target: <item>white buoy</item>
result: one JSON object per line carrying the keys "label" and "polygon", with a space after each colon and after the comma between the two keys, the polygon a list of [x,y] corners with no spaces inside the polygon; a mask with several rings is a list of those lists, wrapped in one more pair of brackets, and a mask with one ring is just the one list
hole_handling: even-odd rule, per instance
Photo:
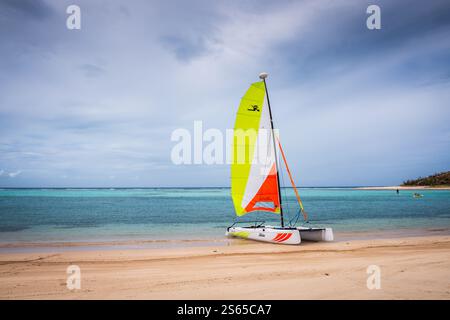
{"label": "white buoy", "polygon": [[259,78],[262,79],[264,79],[268,77],[268,73],[264,72],[263,72],[259,74]]}

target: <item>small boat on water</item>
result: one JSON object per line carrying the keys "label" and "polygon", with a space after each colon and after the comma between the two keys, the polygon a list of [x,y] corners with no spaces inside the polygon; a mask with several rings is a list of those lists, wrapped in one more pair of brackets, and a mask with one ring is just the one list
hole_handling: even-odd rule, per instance
{"label": "small boat on water", "polygon": [[[298,227],[292,221],[297,221],[301,213],[306,222],[308,222],[308,216],[305,211],[291,173],[279,138],[274,130],[272,115],[266,81],[267,73],[260,73],[261,80],[252,84],[242,99],[237,114],[235,124],[232,151],[233,157],[231,163],[231,193],[236,215],[240,217],[251,212],[270,212],[280,215],[280,226],[265,225],[264,221],[255,221],[253,225],[243,226],[238,226],[238,220],[225,231],[227,236],[273,243],[297,245],[303,240],[314,241],[334,241],[332,228]],[[277,148],[281,155],[299,206],[296,219],[291,219],[288,226],[285,225],[280,185],[280,169],[277,153]]]}

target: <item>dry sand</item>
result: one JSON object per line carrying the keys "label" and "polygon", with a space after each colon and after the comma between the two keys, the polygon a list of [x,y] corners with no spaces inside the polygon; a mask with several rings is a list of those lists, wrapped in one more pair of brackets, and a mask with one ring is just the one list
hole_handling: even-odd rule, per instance
{"label": "dry sand", "polygon": [[[450,235],[415,237],[378,240],[357,240],[329,243],[304,243],[299,246],[287,246],[259,243],[242,240],[232,241],[230,246],[219,245],[177,248],[143,249],[124,249],[110,250],[95,248],[91,250],[67,251],[56,253],[0,253],[0,299],[225,299],[450,299]],[[66,267],[76,263],[81,269],[81,289],[71,291],[66,288]],[[366,272],[368,265],[378,265],[381,269],[381,290],[369,290],[365,284],[368,276]]]}

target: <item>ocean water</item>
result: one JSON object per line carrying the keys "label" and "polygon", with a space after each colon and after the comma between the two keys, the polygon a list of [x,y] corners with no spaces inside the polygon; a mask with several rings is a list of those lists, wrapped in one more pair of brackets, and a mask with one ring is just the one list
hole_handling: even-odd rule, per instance
{"label": "ocean water", "polygon": [[[209,239],[223,238],[226,227],[236,220],[228,188],[177,188],[167,189],[150,188],[148,189],[0,189],[0,242],[42,242],[77,241]],[[389,190],[358,190],[347,188],[301,188],[300,192],[305,208],[309,215],[311,226],[330,226],[339,232],[420,229],[450,229],[450,190],[428,190],[420,191],[425,197],[418,199],[413,198],[414,191],[400,191],[399,195]],[[292,189],[283,189],[283,203],[286,211],[286,221],[295,216],[297,209],[295,197]],[[263,220],[270,224],[276,225],[279,221],[279,216],[271,213],[250,213],[238,221]]]}

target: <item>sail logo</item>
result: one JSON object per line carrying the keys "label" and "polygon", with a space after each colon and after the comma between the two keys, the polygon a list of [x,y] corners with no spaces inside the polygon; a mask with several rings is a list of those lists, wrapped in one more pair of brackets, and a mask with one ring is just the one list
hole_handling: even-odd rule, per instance
{"label": "sail logo", "polygon": [[253,111],[260,112],[260,110],[258,106],[256,105],[252,105],[251,108],[246,109],[249,111],[255,112]]}
{"label": "sail logo", "polygon": [[260,170],[259,174],[266,176],[270,171],[275,160],[275,152],[273,144],[273,135],[278,136],[278,130],[265,129],[261,128],[258,130],[251,129],[245,130],[241,129],[235,130],[226,128],[225,132],[216,128],[211,128],[203,130],[203,121],[194,121],[193,131],[182,127],[173,131],[171,135],[171,141],[177,143],[172,147],[171,154],[171,160],[174,165],[189,165],[193,164],[198,165],[204,164],[209,165],[235,164],[250,165],[258,165]]}

